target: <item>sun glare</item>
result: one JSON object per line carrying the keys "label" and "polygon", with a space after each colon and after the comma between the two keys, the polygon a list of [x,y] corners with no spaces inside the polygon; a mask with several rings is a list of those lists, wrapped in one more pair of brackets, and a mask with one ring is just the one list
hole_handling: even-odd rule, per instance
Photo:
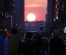
{"label": "sun glare", "polygon": [[31,22],[35,21],[36,17],[35,14],[31,13],[30,12],[27,16],[27,20]]}

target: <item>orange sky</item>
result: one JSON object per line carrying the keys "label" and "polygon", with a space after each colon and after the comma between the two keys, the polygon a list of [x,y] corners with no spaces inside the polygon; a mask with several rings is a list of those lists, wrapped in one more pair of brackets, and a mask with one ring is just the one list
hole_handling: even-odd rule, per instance
{"label": "orange sky", "polygon": [[36,21],[40,21],[41,20],[45,21],[46,16],[45,18],[47,11],[47,0],[25,0],[25,21],[27,21],[27,15],[30,13],[32,13],[36,15]]}

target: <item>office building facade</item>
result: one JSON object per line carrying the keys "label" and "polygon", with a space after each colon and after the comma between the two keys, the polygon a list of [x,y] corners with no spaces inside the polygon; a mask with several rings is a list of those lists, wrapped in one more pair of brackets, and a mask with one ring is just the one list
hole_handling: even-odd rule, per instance
{"label": "office building facade", "polygon": [[[18,29],[19,30],[19,34],[20,33],[24,32],[25,29],[24,24],[24,0],[0,0],[0,24],[3,23],[3,18],[5,21],[4,20],[5,24],[2,26],[4,27],[10,30],[10,28],[14,27]],[[3,16],[3,17],[2,18],[2,16]],[[1,22],[1,20],[2,20],[2,21]],[[5,25],[6,26],[4,26],[4,25]],[[1,26],[1,28],[2,28],[2,27]]]}
{"label": "office building facade", "polygon": [[53,19],[55,18],[55,8],[54,3],[55,5],[54,0],[48,0],[47,11],[47,20],[46,18],[47,30],[48,30],[52,27],[53,23]]}
{"label": "office building facade", "polygon": [[14,9],[13,20],[12,19],[13,23],[13,27],[16,27],[19,31],[19,33],[24,33],[25,29],[24,22],[24,0],[14,0]]}

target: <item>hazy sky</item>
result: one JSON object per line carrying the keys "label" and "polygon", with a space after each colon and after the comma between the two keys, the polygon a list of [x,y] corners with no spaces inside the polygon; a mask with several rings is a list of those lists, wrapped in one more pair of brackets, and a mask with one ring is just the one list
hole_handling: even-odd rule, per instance
{"label": "hazy sky", "polygon": [[27,16],[30,12],[31,13],[35,14],[36,18],[36,21],[40,21],[41,20],[45,21],[46,16],[45,18],[47,11],[47,0],[25,0],[25,21],[27,21]]}

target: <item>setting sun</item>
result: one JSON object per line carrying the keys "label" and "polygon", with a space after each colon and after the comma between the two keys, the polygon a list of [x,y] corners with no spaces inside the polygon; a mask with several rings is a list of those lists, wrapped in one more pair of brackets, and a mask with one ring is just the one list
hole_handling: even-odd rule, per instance
{"label": "setting sun", "polygon": [[34,21],[35,21],[36,17],[35,14],[31,13],[30,12],[27,16],[27,20],[31,22]]}

